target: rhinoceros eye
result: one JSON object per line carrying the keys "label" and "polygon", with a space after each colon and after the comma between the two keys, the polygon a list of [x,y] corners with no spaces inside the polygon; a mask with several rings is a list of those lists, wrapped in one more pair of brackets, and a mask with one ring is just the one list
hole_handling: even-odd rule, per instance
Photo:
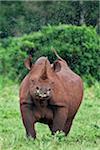
{"label": "rhinoceros eye", "polygon": [[37,85],[36,89],[39,90],[39,87]]}
{"label": "rhinoceros eye", "polygon": [[51,84],[54,85],[54,81],[52,81]]}
{"label": "rhinoceros eye", "polygon": [[35,80],[31,79],[31,82],[34,83],[34,81]]}

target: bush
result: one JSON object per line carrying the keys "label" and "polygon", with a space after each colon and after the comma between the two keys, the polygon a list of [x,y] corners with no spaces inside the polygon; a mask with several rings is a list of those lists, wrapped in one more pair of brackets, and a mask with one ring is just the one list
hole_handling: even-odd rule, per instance
{"label": "bush", "polygon": [[57,51],[60,56],[67,61],[72,70],[82,76],[86,76],[91,75],[89,76],[96,78],[94,79],[100,80],[100,73],[99,69],[100,63],[99,59],[100,53],[99,49],[100,49],[99,41],[100,39],[95,30],[93,27],[79,26],[81,27],[69,25],[50,26],[50,25],[47,27],[43,27],[41,31],[32,33],[32,34],[22,36],[24,37],[16,38],[10,38],[7,40],[2,42],[2,44],[0,50],[0,54],[1,62],[0,60],[1,65],[0,70],[1,74],[5,74],[12,78],[12,79],[16,77],[19,79],[24,78],[22,77],[26,74],[26,70],[23,65],[23,61],[30,52],[33,56],[33,62],[39,57],[43,55],[48,57],[51,62],[53,62],[56,58],[54,54],[51,50],[51,47],[54,47]]}

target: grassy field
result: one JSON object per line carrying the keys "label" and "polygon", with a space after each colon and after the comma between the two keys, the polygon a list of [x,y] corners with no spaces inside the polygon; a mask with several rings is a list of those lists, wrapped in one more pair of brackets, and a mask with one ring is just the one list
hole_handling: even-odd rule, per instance
{"label": "grassy field", "polygon": [[10,83],[5,86],[1,87],[0,88],[0,150],[100,150],[100,88],[99,83],[94,83],[96,84],[89,88],[85,85],[84,99],[82,104],[77,114],[73,123],[73,125],[69,135],[65,138],[62,133],[57,134],[54,136],[52,136],[47,126],[42,124],[36,124],[37,135],[37,139],[33,141],[31,138],[30,140],[25,137],[25,132],[21,119],[19,107],[19,103],[18,90],[19,86],[16,84],[14,85]]}

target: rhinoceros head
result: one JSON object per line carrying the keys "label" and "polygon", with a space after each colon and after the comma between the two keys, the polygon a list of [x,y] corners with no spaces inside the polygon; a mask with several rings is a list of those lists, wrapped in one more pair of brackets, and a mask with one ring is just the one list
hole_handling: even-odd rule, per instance
{"label": "rhinoceros head", "polygon": [[32,64],[32,59],[30,56],[25,62],[25,66],[30,70],[29,75],[29,87],[30,93],[33,98],[34,99],[42,101],[51,99],[53,94],[52,94],[54,91],[55,81],[56,79],[55,80],[56,72],[57,72],[59,67],[54,65],[53,64],[51,68],[51,65],[49,61],[46,57],[41,57],[34,63],[36,64]]}

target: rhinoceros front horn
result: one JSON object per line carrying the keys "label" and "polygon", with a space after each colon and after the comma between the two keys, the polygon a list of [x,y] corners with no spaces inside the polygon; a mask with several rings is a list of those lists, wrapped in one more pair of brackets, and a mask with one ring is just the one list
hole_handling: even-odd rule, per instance
{"label": "rhinoceros front horn", "polygon": [[43,80],[47,79],[47,61],[46,59],[45,64],[43,70],[42,70],[40,78],[44,79]]}

